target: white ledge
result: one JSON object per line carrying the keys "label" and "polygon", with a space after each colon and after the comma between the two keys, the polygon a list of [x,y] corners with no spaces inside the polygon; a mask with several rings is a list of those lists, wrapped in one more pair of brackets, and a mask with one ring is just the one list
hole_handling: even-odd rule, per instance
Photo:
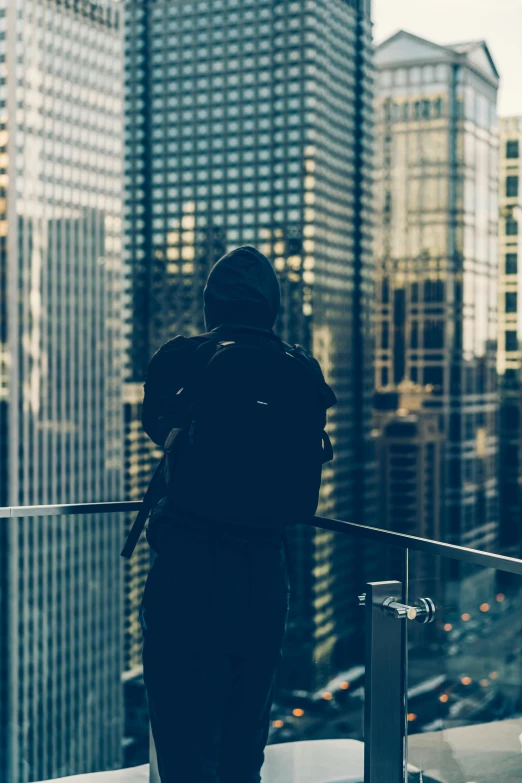
{"label": "white ledge", "polygon": [[42,783],[149,783],[150,778],[149,765],[147,764],[141,766],[105,772],[89,773],[73,776],[69,776]]}
{"label": "white ledge", "polygon": [[[364,763],[364,743],[353,740],[318,740],[315,741],[296,742],[267,746],[265,756],[265,762],[262,773],[262,783],[362,783]],[[138,767],[99,773],[92,773],[66,777],[48,783],[149,783],[149,764]]]}
{"label": "white ledge", "polygon": [[[519,783],[522,779],[522,718],[414,735],[409,738],[409,761],[423,770],[426,779],[451,783],[461,783],[465,780],[478,782],[498,780],[502,783]],[[317,740],[267,746],[265,763],[262,773],[262,783],[362,783],[364,766],[364,744],[353,740]],[[134,768],[62,778],[48,783],[149,783],[149,764]]]}

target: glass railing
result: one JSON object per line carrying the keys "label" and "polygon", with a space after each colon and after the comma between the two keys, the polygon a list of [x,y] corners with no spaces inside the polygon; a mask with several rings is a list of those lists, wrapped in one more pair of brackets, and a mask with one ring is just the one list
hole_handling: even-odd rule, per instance
{"label": "glass railing", "polygon": [[423,626],[413,623],[408,626],[407,713],[409,759],[416,767],[438,780],[456,783],[488,783],[493,780],[509,783],[522,780],[522,573],[513,574],[502,570],[446,558],[411,552],[410,560],[409,603],[421,594],[431,596],[436,604],[436,618],[432,624]]}
{"label": "glass railing", "polygon": [[[346,780],[385,783],[412,781],[460,783],[521,780],[522,763],[522,561],[317,516],[313,524],[291,531],[294,577],[293,604],[273,709],[263,783],[311,783]],[[0,508],[0,527],[3,582],[0,600],[5,627],[1,646],[0,723],[4,736],[0,748],[0,780],[23,783],[145,764],[149,755],[148,715],[140,665],[140,629],[136,612],[148,567],[147,545],[128,563],[119,556],[126,529],[140,503],[107,503],[63,506]],[[301,581],[310,563],[315,564],[312,582]],[[159,781],[151,764],[150,781]]]}

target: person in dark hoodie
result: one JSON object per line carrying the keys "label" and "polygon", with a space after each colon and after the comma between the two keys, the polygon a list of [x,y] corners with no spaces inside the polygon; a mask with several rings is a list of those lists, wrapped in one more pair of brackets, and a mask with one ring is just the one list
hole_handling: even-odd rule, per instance
{"label": "person in dark hoodie", "polygon": [[[140,613],[144,639],[143,662],[150,717],[162,783],[259,783],[266,745],[276,669],[281,653],[289,600],[289,577],[281,527],[243,527],[236,524],[214,524],[181,510],[165,499],[158,504],[150,521],[146,537],[157,554],[145,587]],[[254,330],[257,341],[274,340],[273,329],[280,306],[280,286],[270,261],[253,247],[240,247],[221,258],[211,270],[204,293],[205,326],[225,340],[240,341]],[[184,426],[177,405],[177,392],[187,384],[197,348],[209,338],[205,334],[190,338],[179,336],[165,344],[152,358],[146,376],[142,426],[156,444],[162,445],[172,428]],[[327,399],[326,408],[336,400],[314,359],[307,357]]]}

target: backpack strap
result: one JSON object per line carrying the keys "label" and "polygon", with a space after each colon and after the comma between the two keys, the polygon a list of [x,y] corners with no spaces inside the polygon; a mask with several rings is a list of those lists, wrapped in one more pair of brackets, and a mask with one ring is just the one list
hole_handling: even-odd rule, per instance
{"label": "backpack strap", "polygon": [[316,359],[309,354],[301,345],[297,345],[291,346],[287,345],[287,352],[297,360],[311,372],[315,378],[318,384],[321,397],[326,411],[337,404],[337,399],[335,394],[325,380],[320,366]]}
{"label": "backpack strap", "polygon": [[157,466],[147,489],[140,508],[123,548],[121,552],[121,557],[130,559],[137,544],[151,510],[165,493],[164,468],[166,460],[166,456],[164,455]]}

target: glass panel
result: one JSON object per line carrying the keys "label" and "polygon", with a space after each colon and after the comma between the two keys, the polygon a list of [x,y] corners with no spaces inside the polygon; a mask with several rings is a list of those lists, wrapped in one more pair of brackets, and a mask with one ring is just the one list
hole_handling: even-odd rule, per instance
{"label": "glass panel", "polygon": [[505,782],[519,780],[522,773],[522,577],[446,559],[410,553],[410,601],[427,596],[433,599],[437,608],[434,624],[408,623],[408,700],[409,762],[429,777],[449,783],[488,783],[496,779]]}
{"label": "glass panel", "polygon": [[[148,761],[148,716],[138,651],[141,635],[136,605],[148,564],[139,550],[129,564],[120,557],[128,515],[117,513],[0,519],[0,554],[7,567],[0,571],[0,603],[3,626],[0,636],[0,727],[15,723],[8,756],[0,761],[10,766],[13,780],[40,781],[67,775],[116,769]],[[129,594],[137,597],[123,602],[123,571]]]}
{"label": "glass panel", "polygon": [[348,739],[363,740],[365,633],[365,609],[358,606],[358,595],[364,592],[366,582],[401,580],[402,551],[364,540],[353,535],[300,527],[289,531],[292,566],[290,612],[284,649],[279,671],[275,700],[272,709],[269,744],[293,741],[324,739]]}

